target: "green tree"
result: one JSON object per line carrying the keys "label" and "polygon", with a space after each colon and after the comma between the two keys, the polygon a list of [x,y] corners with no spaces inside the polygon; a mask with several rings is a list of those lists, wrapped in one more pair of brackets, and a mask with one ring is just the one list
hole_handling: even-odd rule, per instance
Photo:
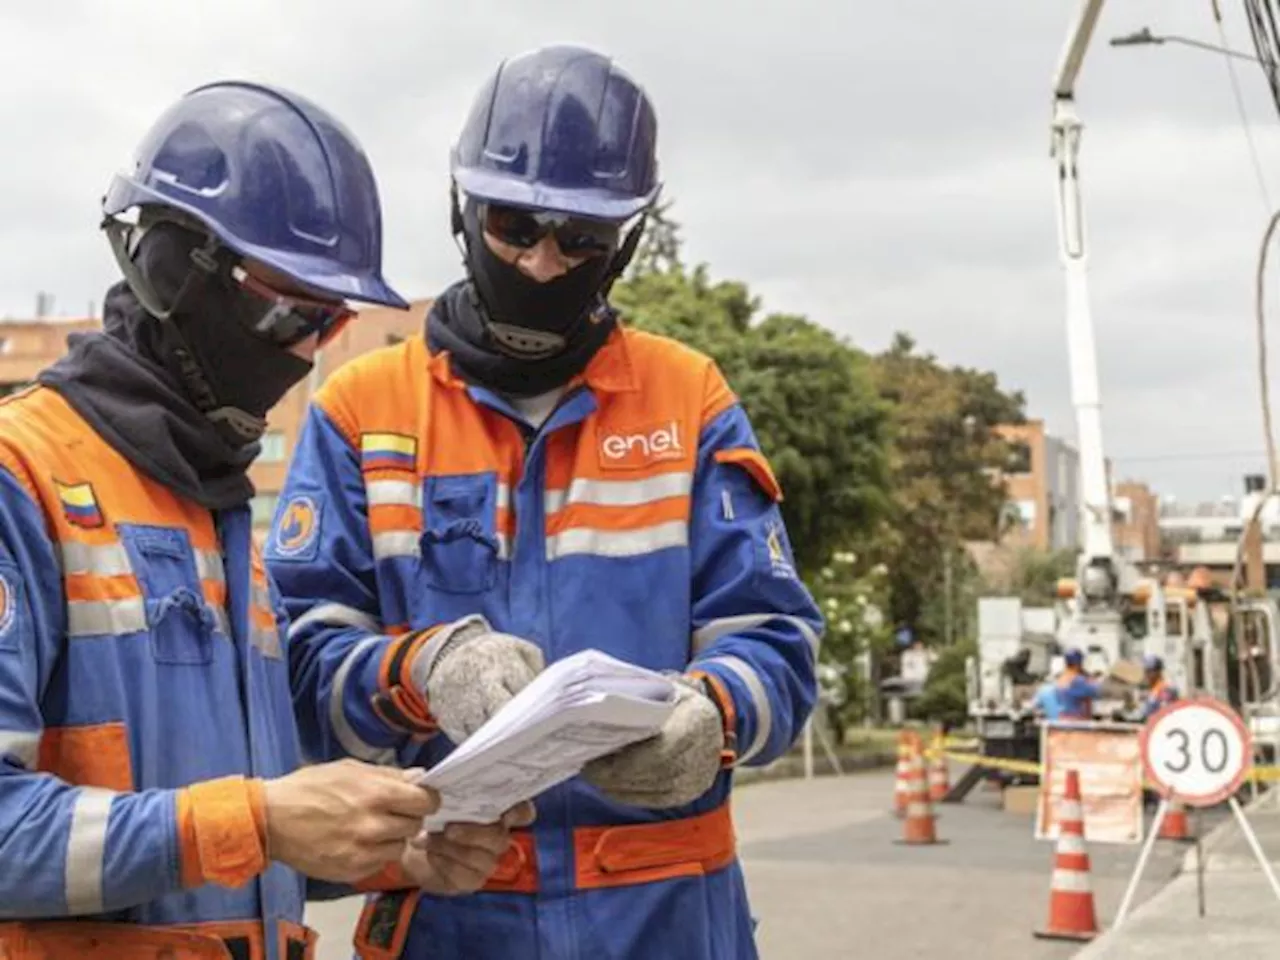
{"label": "green tree", "polygon": [[616,285],[612,298],[627,322],[638,328],[673,337],[713,357],[742,402],[784,491],[782,507],[802,574],[812,573],[838,550],[867,540],[888,507],[885,436],[887,409],[877,395],[868,357],[821,327],[801,316],[776,314],[757,319],[760,304],[743,283],[710,280],[705,264],[689,271],[677,265],[664,270],[643,270]]}
{"label": "green tree", "polygon": [[962,367],[944,367],[933,355],[916,352],[914,340],[900,332],[888,350],[874,358],[873,370],[881,397],[890,404],[889,469],[894,502],[886,535],[879,548],[892,576],[892,614],[895,621],[911,627],[925,642],[935,642],[943,636],[937,598],[948,596],[948,563],[954,577],[964,562],[963,542],[972,539],[992,539],[996,534],[1006,491],[991,480],[992,470],[1005,464],[1011,450],[993,429],[999,424],[1024,420],[1022,394],[1002,392],[993,374]]}

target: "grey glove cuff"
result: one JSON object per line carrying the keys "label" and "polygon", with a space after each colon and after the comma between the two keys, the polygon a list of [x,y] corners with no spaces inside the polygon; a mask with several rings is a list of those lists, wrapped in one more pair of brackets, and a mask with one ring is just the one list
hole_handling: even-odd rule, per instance
{"label": "grey glove cuff", "polygon": [[492,627],[484,617],[477,614],[460,619],[440,629],[418,652],[410,665],[409,674],[416,689],[425,695],[431,675],[444,657],[466,641],[493,632]]}

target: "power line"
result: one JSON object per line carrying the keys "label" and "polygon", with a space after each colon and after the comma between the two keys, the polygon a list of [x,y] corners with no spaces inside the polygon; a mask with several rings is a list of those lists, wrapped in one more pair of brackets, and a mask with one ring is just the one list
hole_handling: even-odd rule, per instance
{"label": "power line", "polygon": [[1228,41],[1219,7],[1218,0],[1211,0],[1211,4],[1213,15],[1223,51],[1223,57],[1226,65],[1237,110],[1247,143],[1254,171],[1264,202],[1268,217],[1274,208],[1271,201],[1262,165],[1256,143],[1254,139],[1233,57],[1228,49]]}

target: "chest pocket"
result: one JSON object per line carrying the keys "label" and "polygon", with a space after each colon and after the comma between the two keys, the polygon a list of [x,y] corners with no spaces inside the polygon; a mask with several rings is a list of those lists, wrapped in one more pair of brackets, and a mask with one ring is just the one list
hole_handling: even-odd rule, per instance
{"label": "chest pocket", "polygon": [[497,480],[495,471],[477,474],[433,476],[426,478],[423,502],[423,529],[420,539],[420,563],[423,580],[433,589],[450,594],[475,594],[492,588],[496,580],[499,545],[495,530],[497,509]]}
{"label": "chest pocket", "polygon": [[213,551],[194,551],[186,530],[157,526],[121,525],[118,529],[143,595],[147,624],[155,662],[178,665],[211,664],[217,635],[229,636],[226,608],[226,580],[220,555]]}

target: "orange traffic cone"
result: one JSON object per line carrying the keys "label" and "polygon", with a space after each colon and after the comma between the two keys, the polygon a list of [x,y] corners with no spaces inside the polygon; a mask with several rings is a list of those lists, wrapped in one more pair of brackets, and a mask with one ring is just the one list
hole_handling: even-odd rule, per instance
{"label": "orange traffic cone", "polygon": [[1051,887],[1049,919],[1047,927],[1034,933],[1037,938],[1081,941],[1092,940],[1099,933],[1090,879],[1090,861],[1084,841],[1084,823],[1078,772],[1071,768],[1066,774],[1066,793],[1058,808],[1059,831]]}
{"label": "orange traffic cone", "polygon": [[909,730],[903,730],[899,732],[897,748],[897,763],[895,776],[894,799],[894,811],[896,816],[900,817],[905,816],[908,800],[908,777],[914,732]]}
{"label": "orange traffic cone", "polygon": [[930,800],[934,803],[943,802],[950,790],[948,765],[946,756],[944,752],[944,738],[940,731],[934,735],[928,769],[928,783]]}
{"label": "orange traffic cone", "polygon": [[1187,811],[1183,804],[1171,797],[1168,804],[1165,815],[1162,821],[1158,838],[1181,842],[1194,842],[1194,837],[1191,833]]}
{"label": "orange traffic cone", "polygon": [[908,792],[902,839],[894,842],[907,845],[932,845],[947,843],[936,836],[935,819],[930,801],[921,741],[913,741],[907,774]]}

